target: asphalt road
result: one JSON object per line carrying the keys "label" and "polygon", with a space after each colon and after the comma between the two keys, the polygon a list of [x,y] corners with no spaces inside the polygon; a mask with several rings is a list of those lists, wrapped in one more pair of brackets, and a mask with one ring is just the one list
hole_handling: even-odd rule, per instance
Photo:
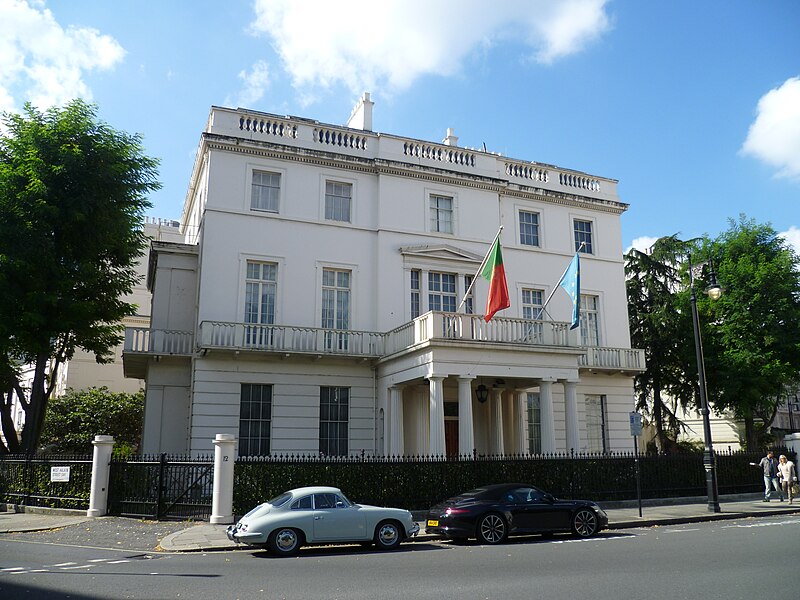
{"label": "asphalt road", "polygon": [[499,547],[442,543],[412,543],[391,554],[356,547],[304,548],[296,558],[273,558],[267,552],[248,550],[206,553],[171,554],[114,548],[111,540],[92,546],[73,546],[28,537],[4,536],[0,541],[0,598],[73,600],[108,598],[166,599],[170,598],[213,599],[340,599],[345,600],[488,599],[609,600],[658,599],[749,600],[756,598],[796,598],[800,583],[798,556],[800,549],[800,516],[791,515],[606,532],[597,538],[580,541],[567,537],[521,539]]}

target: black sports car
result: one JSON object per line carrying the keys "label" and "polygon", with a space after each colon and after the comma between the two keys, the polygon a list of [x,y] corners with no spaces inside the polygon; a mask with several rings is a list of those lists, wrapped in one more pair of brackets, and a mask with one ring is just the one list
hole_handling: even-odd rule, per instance
{"label": "black sports car", "polygon": [[594,502],[582,500],[562,500],[529,484],[511,483],[484,486],[450,498],[432,507],[427,514],[426,533],[441,535],[457,541],[475,537],[480,543],[495,544],[503,542],[510,535],[561,532],[571,532],[580,537],[590,537],[608,526],[608,515]]}

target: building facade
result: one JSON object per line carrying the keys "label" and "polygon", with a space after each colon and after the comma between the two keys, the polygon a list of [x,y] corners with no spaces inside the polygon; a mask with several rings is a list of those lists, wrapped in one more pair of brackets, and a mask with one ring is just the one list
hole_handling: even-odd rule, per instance
{"label": "building facade", "polygon": [[[631,449],[628,415],[633,405],[633,376],[644,368],[644,352],[630,347],[619,219],[628,206],[618,199],[615,180],[461,147],[450,129],[441,144],[372,132],[372,101],[365,93],[345,126],[326,125],[309,119],[213,107],[199,145],[181,220],[182,243],[153,242],[147,282],[153,297],[150,326],[128,328],[123,356],[125,375],[147,381],[143,452],[209,452],[215,433],[237,434],[240,455],[295,454],[354,455],[505,455],[567,451],[607,452]],[[487,322],[482,318],[489,283],[480,276],[465,296],[499,228],[511,305]],[[581,250],[581,326],[570,331],[572,301],[557,284],[579,246]]]}

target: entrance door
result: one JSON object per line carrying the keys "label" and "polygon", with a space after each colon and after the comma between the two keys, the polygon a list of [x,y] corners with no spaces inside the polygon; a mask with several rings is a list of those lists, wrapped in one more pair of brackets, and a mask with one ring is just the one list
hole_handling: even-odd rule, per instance
{"label": "entrance door", "polygon": [[458,435],[459,433],[458,420],[452,419],[445,419],[445,437],[446,455],[449,457],[454,457],[458,456],[459,450],[459,439]]}

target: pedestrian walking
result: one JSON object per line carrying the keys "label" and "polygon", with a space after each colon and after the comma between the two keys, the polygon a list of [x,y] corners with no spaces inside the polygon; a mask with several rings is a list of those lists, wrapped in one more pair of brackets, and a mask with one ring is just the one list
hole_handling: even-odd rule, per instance
{"label": "pedestrian walking", "polygon": [[751,465],[761,467],[763,471],[764,482],[765,486],[765,493],[764,502],[769,502],[773,489],[779,493],[781,502],[783,499],[783,493],[778,476],[778,460],[775,459],[773,451],[769,450],[764,458],[758,463],[750,463]]}
{"label": "pedestrian walking", "polygon": [[796,469],[794,463],[788,460],[785,455],[780,455],[778,469],[783,491],[787,493],[790,505],[793,501],[794,493],[794,488],[798,481]]}

